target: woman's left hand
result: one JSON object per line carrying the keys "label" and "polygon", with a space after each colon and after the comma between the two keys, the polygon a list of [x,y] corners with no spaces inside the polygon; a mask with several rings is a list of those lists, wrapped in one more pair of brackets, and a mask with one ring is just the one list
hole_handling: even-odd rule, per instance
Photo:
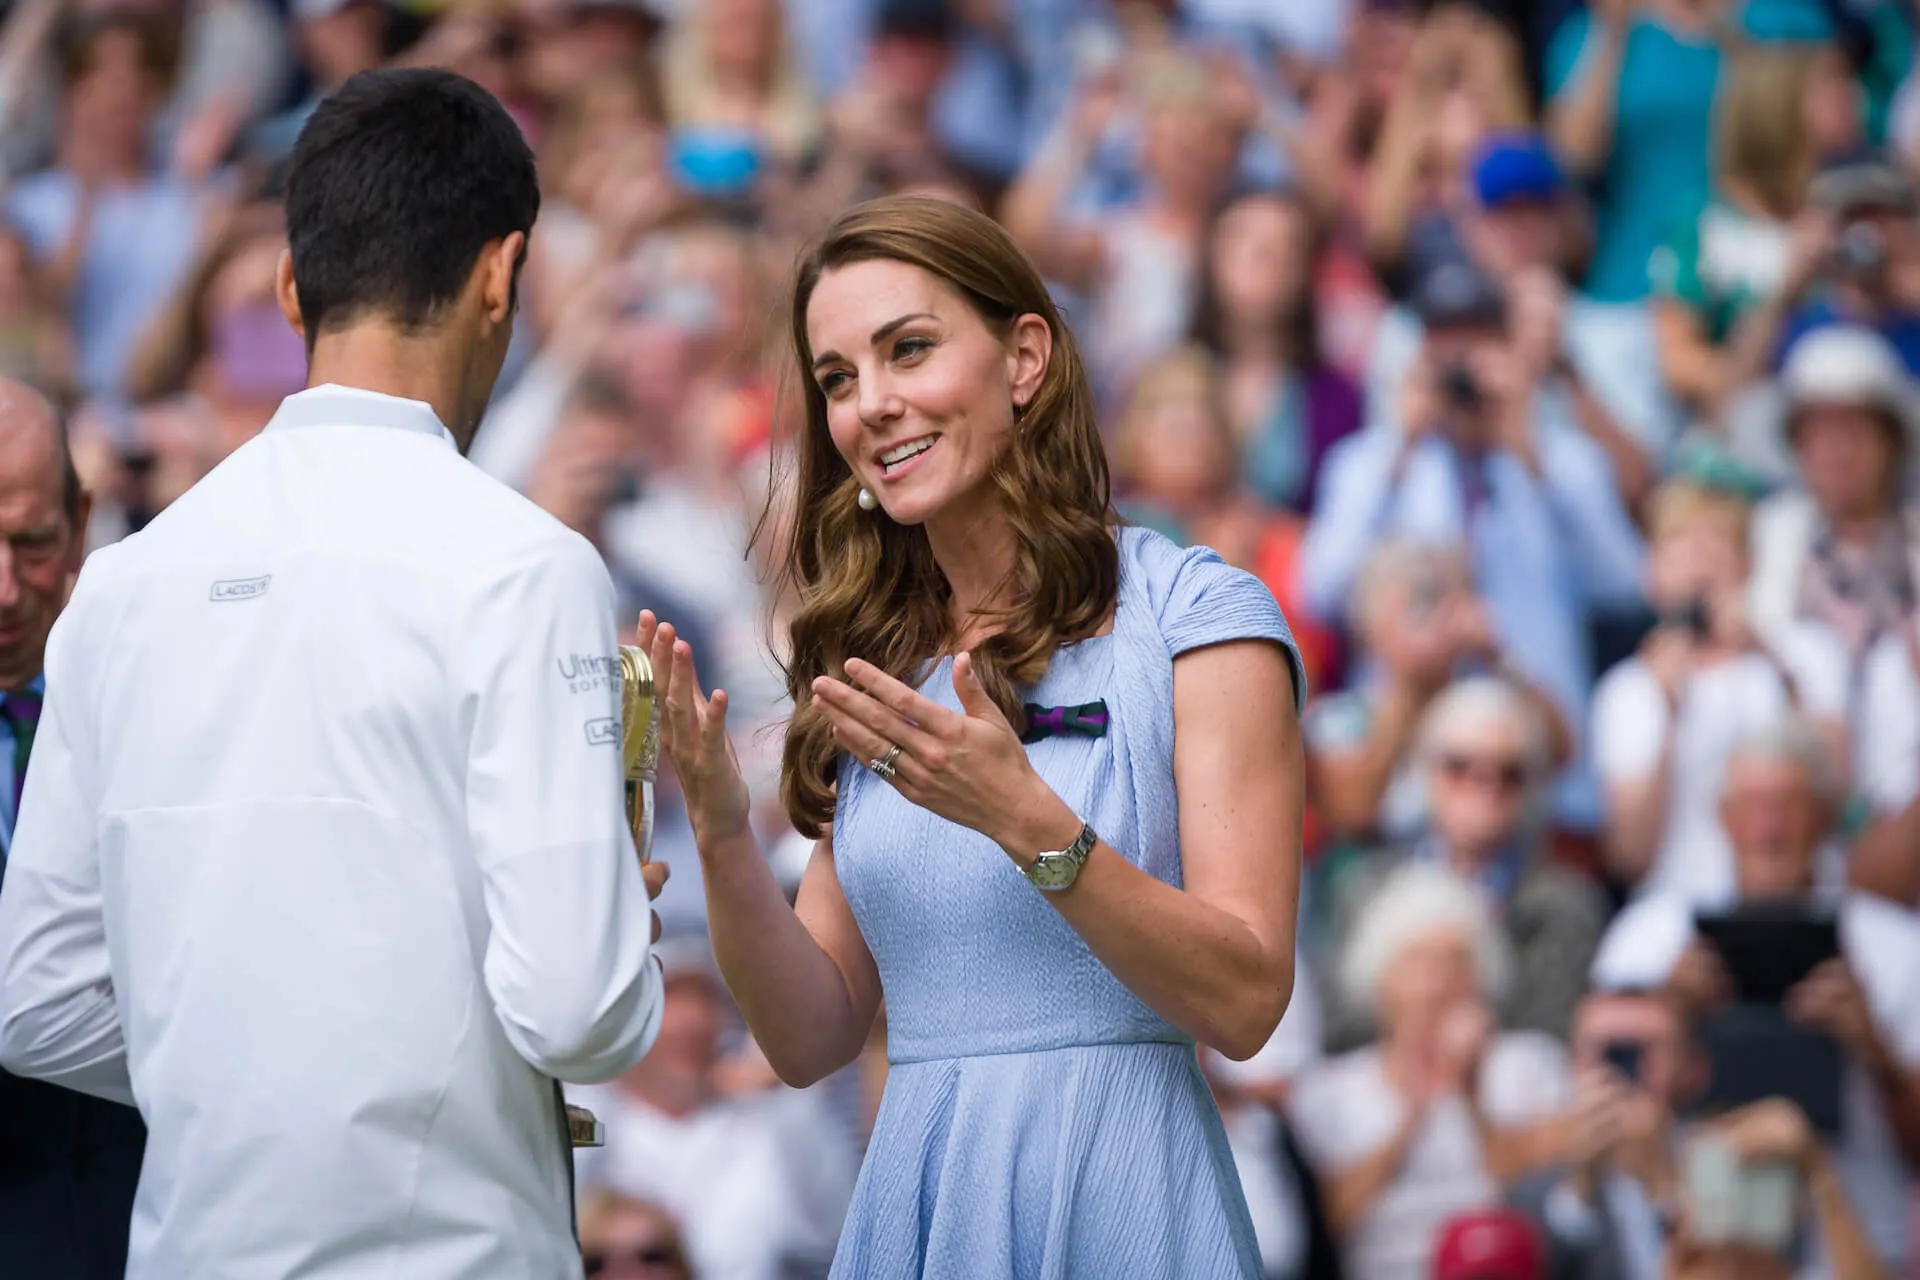
{"label": "woman's left hand", "polygon": [[962,653],[953,660],[953,682],[964,712],[940,706],[867,662],[855,659],[846,662],[847,682],[821,676],[812,684],[816,702],[831,724],[836,742],[865,767],[899,747],[891,783],[908,800],[954,823],[976,830],[1011,850],[1026,843],[1021,834],[1056,807],[1065,808],[1032,767],[1016,732],[973,675],[970,655]]}

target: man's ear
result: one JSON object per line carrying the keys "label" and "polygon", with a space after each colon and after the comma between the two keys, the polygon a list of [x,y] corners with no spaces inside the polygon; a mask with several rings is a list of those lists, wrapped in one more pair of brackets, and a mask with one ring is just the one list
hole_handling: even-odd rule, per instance
{"label": "man's ear", "polygon": [[276,300],[283,316],[296,334],[306,343],[308,339],[300,309],[290,250],[282,249],[276,266],[275,289]]}
{"label": "man's ear", "polygon": [[496,326],[511,323],[516,297],[515,285],[517,273],[526,251],[527,237],[522,231],[509,234],[484,253],[480,267],[482,274],[482,305],[487,318]]}

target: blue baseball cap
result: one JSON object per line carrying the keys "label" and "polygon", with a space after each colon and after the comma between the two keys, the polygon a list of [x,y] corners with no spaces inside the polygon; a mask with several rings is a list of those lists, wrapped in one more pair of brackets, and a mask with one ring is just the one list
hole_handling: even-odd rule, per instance
{"label": "blue baseball cap", "polygon": [[1497,134],[1482,144],[1475,156],[1471,169],[1473,185],[1481,206],[1491,209],[1522,201],[1549,203],[1559,198],[1567,188],[1567,182],[1559,164],[1545,138],[1536,132]]}

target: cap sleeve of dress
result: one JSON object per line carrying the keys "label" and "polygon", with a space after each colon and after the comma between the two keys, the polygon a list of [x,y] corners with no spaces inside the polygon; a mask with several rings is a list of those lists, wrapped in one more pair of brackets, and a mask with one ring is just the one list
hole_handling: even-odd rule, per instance
{"label": "cap sleeve of dress", "polygon": [[1184,549],[1165,544],[1173,554],[1170,577],[1157,602],[1159,627],[1171,657],[1210,645],[1246,639],[1270,640],[1281,648],[1289,663],[1297,710],[1304,706],[1307,692],[1304,665],[1289,626],[1271,590],[1254,575],[1230,565],[1213,549],[1201,546]]}

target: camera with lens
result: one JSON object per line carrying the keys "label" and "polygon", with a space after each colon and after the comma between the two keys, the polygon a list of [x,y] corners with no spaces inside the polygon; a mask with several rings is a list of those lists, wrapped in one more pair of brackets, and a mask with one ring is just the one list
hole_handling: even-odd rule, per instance
{"label": "camera with lens", "polygon": [[1445,366],[1440,373],[1439,383],[1440,393],[1449,406],[1462,411],[1472,411],[1478,409],[1484,402],[1485,397],[1478,381],[1471,368],[1464,363],[1457,362]]}
{"label": "camera with lens", "polygon": [[1890,264],[1887,239],[1880,220],[1891,218],[1911,218],[1920,212],[1920,195],[1907,175],[1896,166],[1870,156],[1835,164],[1815,180],[1810,194],[1813,204],[1834,216],[1841,226],[1831,254],[1834,269],[1857,278],[1877,280]]}

